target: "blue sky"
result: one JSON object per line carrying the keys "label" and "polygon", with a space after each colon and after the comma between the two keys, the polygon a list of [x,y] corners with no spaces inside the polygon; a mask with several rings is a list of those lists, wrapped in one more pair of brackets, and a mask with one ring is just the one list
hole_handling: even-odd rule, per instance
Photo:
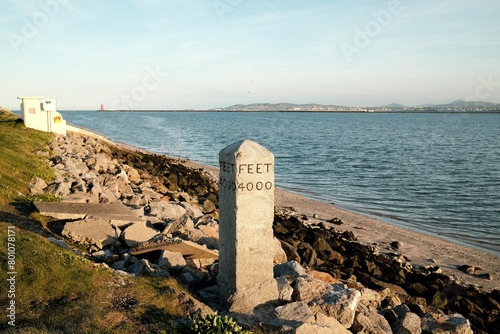
{"label": "blue sky", "polygon": [[353,106],[382,105],[394,102],[409,105],[428,103],[446,103],[458,99],[500,102],[500,0],[388,0],[316,0],[107,0],[3,0],[0,13],[0,64],[1,68],[0,105],[12,109],[19,109],[18,96],[40,96],[57,99],[58,109],[97,109],[102,102],[107,108],[134,109],[203,109],[228,106],[232,104],[266,102],[315,103]]}

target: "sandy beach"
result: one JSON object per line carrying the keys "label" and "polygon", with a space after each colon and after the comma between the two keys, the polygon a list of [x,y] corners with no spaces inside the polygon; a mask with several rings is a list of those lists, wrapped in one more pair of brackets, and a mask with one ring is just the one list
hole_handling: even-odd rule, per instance
{"label": "sandy beach", "polygon": [[[345,210],[328,203],[322,202],[278,188],[275,192],[275,205],[279,208],[287,208],[291,207],[299,214],[306,215],[311,223],[327,222],[333,218],[338,218],[344,223],[340,225],[331,225],[341,231],[350,230],[355,234],[360,242],[367,244],[379,244],[381,253],[387,252],[401,254],[413,263],[424,266],[439,266],[445,274],[452,276],[463,283],[476,285],[487,291],[500,288],[500,257],[490,253],[467,247],[433,236],[403,228],[363,215]],[[477,277],[459,270],[458,266],[467,265],[476,267],[475,275],[487,273],[491,275],[492,280]],[[210,171],[217,177],[219,169],[190,161],[184,164],[192,167],[203,168]],[[390,249],[389,244],[396,241],[401,244],[398,250]]]}

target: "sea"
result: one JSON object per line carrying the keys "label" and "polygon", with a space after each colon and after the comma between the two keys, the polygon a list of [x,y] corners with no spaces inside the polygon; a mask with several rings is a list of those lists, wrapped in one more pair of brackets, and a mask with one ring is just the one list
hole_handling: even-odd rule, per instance
{"label": "sea", "polygon": [[60,111],[66,121],[101,134],[118,143],[123,143],[153,152],[191,160],[217,167],[219,151],[230,144],[245,139],[254,140],[274,153],[276,183],[278,187],[352,211],[367,215],[398,226],[443,238],[467,246],[500,255],[500,113],[485,114],[473,113],[356,113],[294,112],[128,112]]}

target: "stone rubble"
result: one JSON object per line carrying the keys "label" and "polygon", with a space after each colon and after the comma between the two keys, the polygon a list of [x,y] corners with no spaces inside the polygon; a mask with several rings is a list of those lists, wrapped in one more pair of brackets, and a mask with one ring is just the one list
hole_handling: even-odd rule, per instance
{"label": "stone rubble", "polygon": [[[417,267],[399,254],[380,255],[380,245],[362,245],[350,231],[340,232],[294,211],[291,207],[275,209],[274,233],[274,274],[279,293],[279,299],[256,308],[252,314],[229,314],[245,327],[255,326],[270,329],[280,333],[440,333],[461,334],[494,332],[500,325],[500,291],[487,293],[475,287],[462,285],[434,268]],[[49,193],[59,196],[64,202],[93,203],[122,203],[141,213],[146,221],[119,224],[92,217],[66,223],[61,234],[73,243],[87,247],[87,257],[104,262],[118,273],[125,275],[175,277],[195,292],[201,301],[190,298],[187,294],[178,296],[188,306],[192,319],[215,311],[224,312],[218,300],[217,272],[219,264],[213,259],[187,259],[178,252],[159,250],[131,256],[133,249],[164,238],[180,239],[197,243],[213,250],[218,250],[218,212],[217,183],[213,175],[203,169],[191,169],[162,156],[138,153],[106,145],[91,137],[69,133],[66,137],[56,136],[50,147],[53,153],[49,158],[56,173],[56,179],[49,184],[35,177],[29,186],[31,194]],[[395,252],[402,245],[394,241],[390,246]],[[332,224],[341,225],[341,221],[333,217]]]}

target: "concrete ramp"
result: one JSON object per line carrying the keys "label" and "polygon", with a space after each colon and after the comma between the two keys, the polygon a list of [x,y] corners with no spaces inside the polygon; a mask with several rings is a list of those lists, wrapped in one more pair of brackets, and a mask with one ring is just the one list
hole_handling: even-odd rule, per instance
{"label": "concrete ramp", "polygon": [[40,214],[58,219],[83,219],[86,217],[97,217],[109,220],[134,222],[145,221],[145,219],[137,214],[137,212],[120,203],[116,204],[90,203],[79,203],[57,202],[36,202],[35,205]]}

